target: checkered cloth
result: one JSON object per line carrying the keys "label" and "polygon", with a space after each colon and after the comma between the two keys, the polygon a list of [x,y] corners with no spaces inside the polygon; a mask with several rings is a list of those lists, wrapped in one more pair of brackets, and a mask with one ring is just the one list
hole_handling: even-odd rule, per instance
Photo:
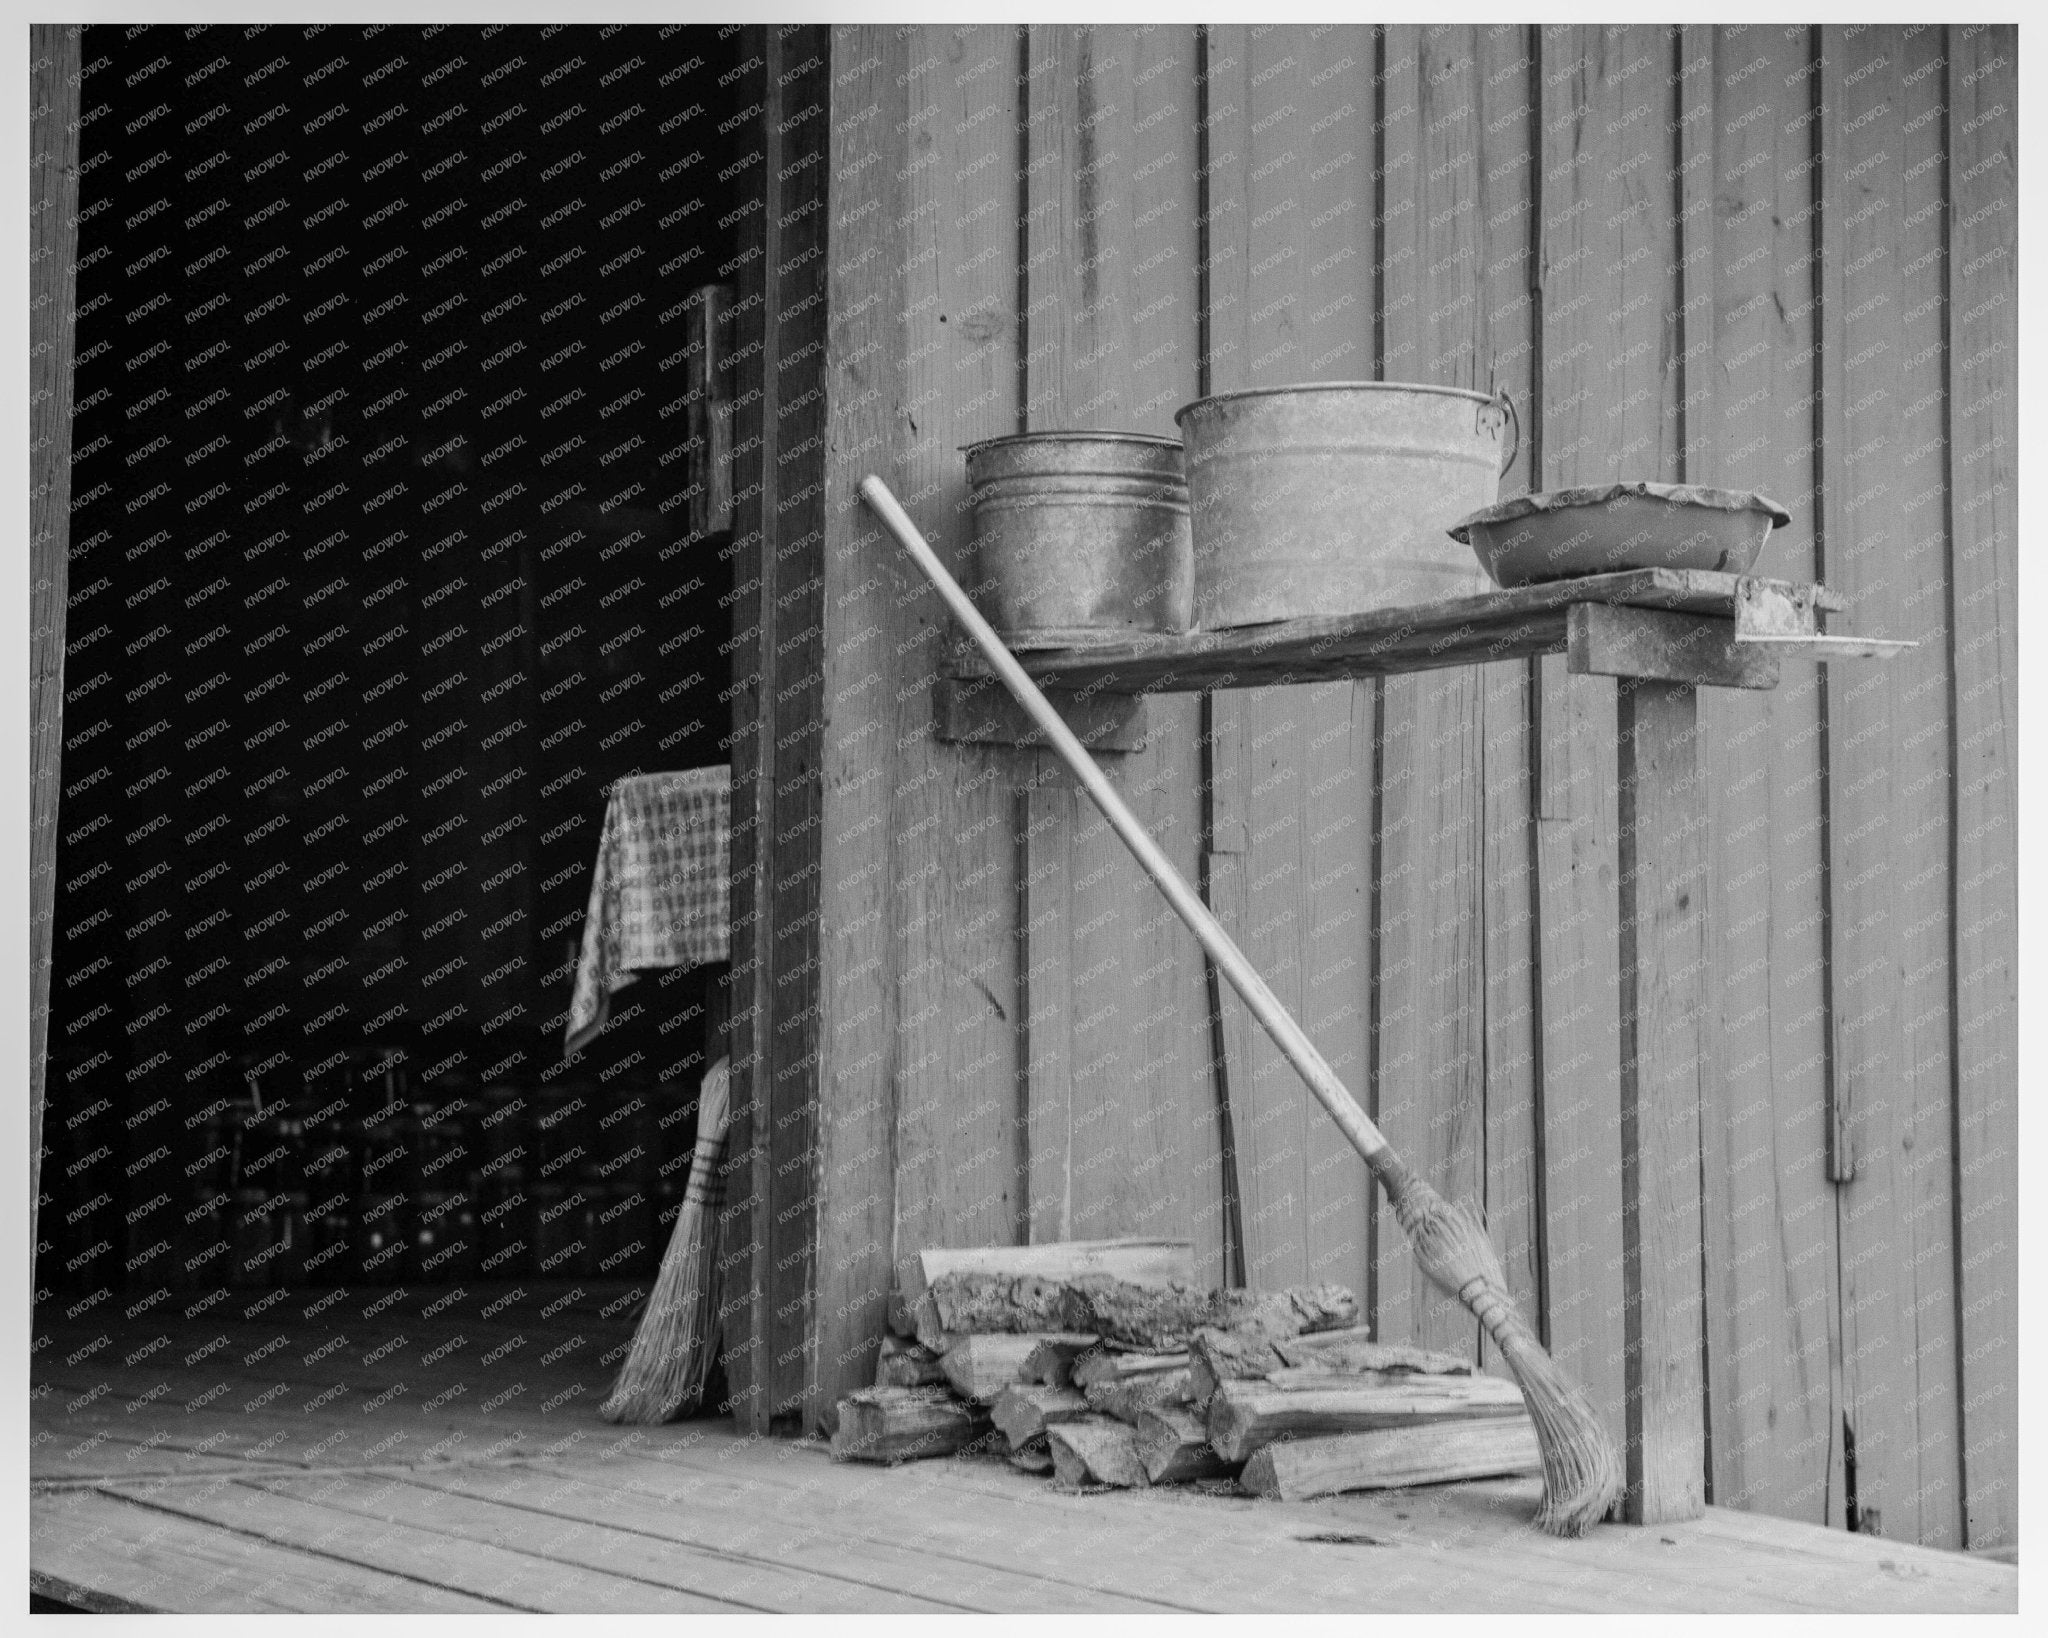
{"label": "checkered cloth", "polygon": [[642,971],[729,960],[728,911],[730,768],[718,766],[624,778],[613,786],[600,840],[565,1035],[565,1057],[573,1057],[600,1032],[608,1015],[610,996]]}

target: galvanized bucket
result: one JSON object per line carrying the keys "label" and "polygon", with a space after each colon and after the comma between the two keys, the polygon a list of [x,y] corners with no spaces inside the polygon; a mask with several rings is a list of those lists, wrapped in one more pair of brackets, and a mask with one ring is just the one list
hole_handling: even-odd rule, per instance
{"label": "galvanized bucket", "polygon": [[1252,390],[1203,398],[1179,410],[1193,514],[1195,628],[1210,629],[1417,605],[1489,591],[1487,576],[1445,533],[1452,523],[1497,499],[1499,475],[1514,459],[1508,433],[1515,416],[1509,400],[1462,389],[1399,383],[1330,383]]}
{"label": "galvanized bucket", "polygon": [[976,600],[991,623],[1016,647],[1088,646],[1144,633],[1186,632],[1191,622],[1192,555],[1188,494],[1177,440],[1128,433],[1064,431],[1015,435],[968,445],[966,455],[976,533]]}

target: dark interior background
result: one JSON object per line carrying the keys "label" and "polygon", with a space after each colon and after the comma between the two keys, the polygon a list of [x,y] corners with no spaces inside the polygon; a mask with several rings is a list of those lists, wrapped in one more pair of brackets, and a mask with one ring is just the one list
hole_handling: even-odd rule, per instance
{"label": "dark interior background", "polygon": [[96,27],[86,31],[67,700],[38,1286],[46,1291],[465,1275],[629,1273],[654,1266],[681,1186],[704,1044],[702,971],[627,990],[598,1045],[564,1067],[560,1042],[608,784],[622,775],[730,760],[731,534],[690,532],[687,490],[705,476],[684,405],[688,303],[713,281],[747,289],[746,214],[759,206],[759,54],[737,27]]}

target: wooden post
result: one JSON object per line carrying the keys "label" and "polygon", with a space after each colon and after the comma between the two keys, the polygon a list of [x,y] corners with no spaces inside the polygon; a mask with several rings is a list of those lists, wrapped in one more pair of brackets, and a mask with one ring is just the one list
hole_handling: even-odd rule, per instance
{"label": "wooden post", "polygon": [[31,612],[30,1055],[31,1269],[36,1241],[55,885],[67,595],[67,561],[70,490],[74,303],[76,274],[81,43],[78,27],[41,23],[30,28],[31,436]]}
{"label": "wooden post", "polygon": [[1617,684],[1617,829],[1619,874],[1621,1198],[1624,1323],[1626,1521],[1641,1525],[1696,1518],[1704,1513],[1700,1155],[1701,977],[1705,792],[1698,773],[1697,692],[1691,684],[1624,679]]}

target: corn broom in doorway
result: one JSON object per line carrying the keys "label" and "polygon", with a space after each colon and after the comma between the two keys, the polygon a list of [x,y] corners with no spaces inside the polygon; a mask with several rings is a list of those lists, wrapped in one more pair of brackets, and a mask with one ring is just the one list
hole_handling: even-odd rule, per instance
{"label": "corn broom in doorway", "polygon": [[1539,1439],[1545,1488],[1536,1523],[1550,1533],[1575,1537],[1606,1516],[1622,1490],[1621,1460],[1598,1415],[1581,1390],[1557,1365],[1513,1304],[1499,1259],[1482,1222],[1467,1205],[1449,1203],[1406,1166],[1269,986],[1151,838],[1095,762],[965,594],[881,479],[871,475],[860,484],[863,496],[934,586],[990,664],[1070,768],[1101,812],[1354,1147],[1383,1188],[1426,1276],[1472,1312],[1504,1357],[1521,1387]]}
{"label": "corn broom in doorway", "polygon": [[729,1103],[729,1059],[721,1056],[707,1072],[700,1092],[695,1150],[683,1202],[657,1277],[613,1387],[598,1414],[612,1422],[659,1424],[690,1414],[699,1406],[719,1340],[712,1330],[719,1299],[716,1288],[716,1211],[722,1194],[717,1172],[723,1153]]}

